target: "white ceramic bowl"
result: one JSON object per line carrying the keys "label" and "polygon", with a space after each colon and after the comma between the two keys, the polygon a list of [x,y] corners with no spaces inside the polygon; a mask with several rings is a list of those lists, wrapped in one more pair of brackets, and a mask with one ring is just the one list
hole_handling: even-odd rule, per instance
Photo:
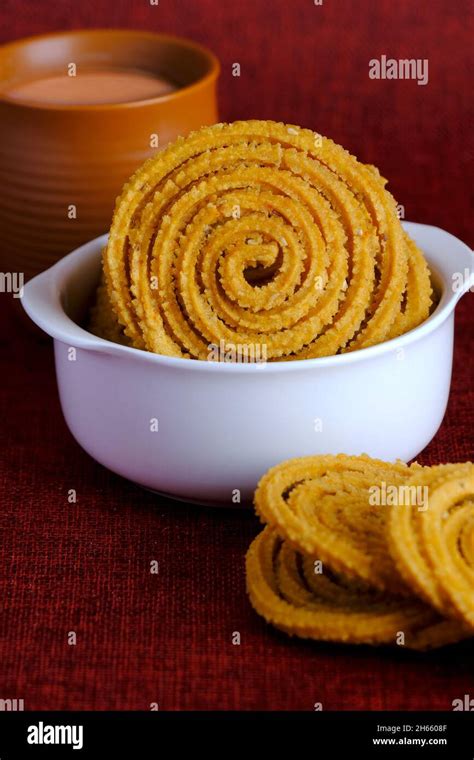
{"label": "white ceramic bowl", "polygon": [[452,366],[454,308],[461,295],[474,285],[474,255],[469,248],[449,233],[431,226],[408,223],[404,226],[425,253],[441,293],[439,305],[426,322],[405,335],[376,346],[343,355],[307,360],[261,364],[227,364],[167,357],[118,345],[91,335],[77,323],[87,307],[97,282],[105,235],[81,247],[26,284],[22,305],[33,321],[54,339],[57,379],[63,412],[72,435],[91,456],[109,469],[145,487],[180,499],[226,505],[249,502],[258,480],[269,467],[290,457],[321,453],[365,453],[387,460],[410,460],[420,452],[434,436],[444,416],[448,398]]}

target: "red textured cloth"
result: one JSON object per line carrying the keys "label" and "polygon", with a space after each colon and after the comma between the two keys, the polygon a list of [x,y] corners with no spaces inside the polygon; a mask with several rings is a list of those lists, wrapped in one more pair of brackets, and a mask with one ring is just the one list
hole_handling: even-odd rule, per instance
{"label": "red textured cloth", "polygon": [[[470,643],[424,656],[405,652],[313,644],[290,639],[266,626],[252,611],[244,593],[244,553],[260,526],[250,512],[205,509],[162,500],[109,473],[80,450],[65,426],[57,398],[51,345],[26,332],[5,308],[10,297],[0,293],[2,459],[0,465],[0,698],[24,698],[26,709],[147,709],[155,701],[163,709],[312,709],[316,701],[326,709],[450,709],[452,700],[471,692],[474,648]],[[57,29],[95,26],[147,28],[190,36],[211,46],[224,63],[220,89],[222,118],[275,118],[312,127],[342,143],[364,161],[377,163],[409,219],[443,226],[472,245],[472,178],[473,145],[468,48],[471,43],[473,18],[469,2],[392,0],[326,0],[318,7],[310,0],[242,0],[231,4],[213,0],[162,0],[154,7],[145,0],[101,0],[40,4],[33,0],[3,0],[0,9],[1,40]],[[453,384],[449,408],[440,432],[420,458],[425,464],[474,457],[473,294],[464,298],[458,310]],[[368,61],[383,54],[397,58],[429,58],[429,85],[422,87],[411,81],[373,81],[368,78]],[[241,78],[232,77],[231,64],[241,63]],[[77,490],[77,504],[68,504],[68,490]],[[158,560],[159,574],[150,574],[150,561]],[[77,645],[68,645],[69,631],[76,631]],[[241,646],[232,645],[232,633],[241,634]]]}

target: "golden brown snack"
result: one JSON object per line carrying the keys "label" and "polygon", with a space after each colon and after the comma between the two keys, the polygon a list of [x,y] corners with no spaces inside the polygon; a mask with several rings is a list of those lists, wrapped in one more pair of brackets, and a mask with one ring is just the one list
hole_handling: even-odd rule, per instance
{"label": "golden brown snack", "polygon": [[474,637],[474,466],[470,463],[425,468],[415,464],[410,467],[400,462],[390,464],[365,456],[341,456],[315,456],[289,460],[269,470],[260,481],[255,496],[256,513],[268,524],[249,549],[246,562],[248,592],[253,606],[267,621],[286,632],[306,638],[357,643],[391,643],[422,651]]}
{"label": "golden brown snack", "polygon": [[101,279],[97,288],[95,302],[91,310],[88,328],[92,333],[107,340],[124,345],[130,345],[130,341],[124,333],[123,329],[118,322],[111,305],[106,286],[103,273]]}
{"label": "golden brown snack", "polygon": [[133,346],[168,355],[209,359],[210,347],[224,343],[264,346],[268,360],[318,357],[373,345],[416,326],[428,316],[431,300],[429,274],[421,252],[402,230],[393,200],[376,168],[364,165],[331,140],[299,127],[268,121],[250,121],[210,126],[179,140],[145,163],[128,182],[117,202],[104,261],[108,292],[115,314]]}
{"label": "golden brown snack", "polygon": [[411,594],[403,581],[388,551],[386,528],[389,506],[371,503],[370,489],[389,485],[403,485],[419,466],[409,467],[401,462],[391,464],[365,456],[349,456],[341,454],[336,456],[311,456],[286,461],[269,470],[259,482],[255,495],[255,508],[262,520],[272,526],[297,549],[327,565],[329,569],[378,588],[401,594]]}
{"label": "golden brown snack", "polygon": [[391,511],[388,525],[390,550],[400,572],[412,588],[445,616],[457,619],[474,629],[474,465],[470,463],[442,465],[415,473],[410,484],[428,489],[427,509],[420,509],[418,505],[401,506]]}
{"label": "golden brown snack", "polygon": [[[295,551],[279,538],[275,530],[266,527],[252,543],[246,557],[247,589],[253,607],[268,622],[289,634],[312,639],[358,644],[397,644],[417,647],[436,646],[436,634],[425,635],[425,631],[432,631],[443,622],[430,607],[415,599],[406,599],[376,592],[338,584],[336,580],[328,581],[337,589],[332,597],[327,591],[320,595],[315,587],[309,587],[301,567],[301,559]],[[447,631],[443,631],[444,639],[438,634],[438,642],[447,643]],[[456,640],[454,631],[450,630],[451,640]]]}
{"label": "golden brown snack", "polygon": [[473,628],[456,620],[446,619],[441,619],[434,623],[418,630],[409,631],[405,639],[405,647],[419,651],[426,651],[438,648],[470,639],[474,636],[474,632]]}
{"label": "golden brown snack", "polygon": [[396,317],[388,337],[392,338],[405,333],[419,325],[426,318],[432,304],[432,288],[426,286],[430,276],[427,264],[422,253],[405,232],[405,238],[408,251],[408,272],[406,288],[406,295],[400,311]]}
{"label": "golden brown snack", "polygon": [[[304,581],[312,592],[319,597],[332,601],[346,603],[351,603],[355,593],[362,600],[366,600],[368,604],[378,604],[387,601],[387,593],[362,582],[353,580],[341,575],[335,575],[326,569],[324,573],[316,573],[314,560],[306,556],[299,555],[299,564]],[[420,628],[411,628],[404,632],[403,645],[408,648],[423,651],[440,647],[474,637],[474,631],[471,627],[454,620],[448,620],[436,616],[435,620]],[[411,598],[416,600],[416,596],[410,588]],[[406,592],[402,595],[406,597]]]}

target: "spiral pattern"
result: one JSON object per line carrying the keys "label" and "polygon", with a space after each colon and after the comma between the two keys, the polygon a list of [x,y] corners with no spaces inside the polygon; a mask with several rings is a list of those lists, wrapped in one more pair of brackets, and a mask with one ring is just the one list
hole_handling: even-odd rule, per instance
{"label": "spiral pattern", "polygon": [[264,120],[213,125],[176,142],[145,163],[132,177],[118,199],[104,259],[108,296],[119,323],[132,346],[171,356],[209,359],[211,345],[261,346],[269,360],[318,357],[372,345],[411,329],[427,317],[431,303],[431,287],[426,261],[400,226],[393,197],[385,190],[385,181],[374,167],[361,164],[342,147],[306,129]]}
{"label": "spiral pattern", "polygon": [[130,345],[130,341],[124,333],[122,326],[118,323],[110,301],[103,273],[97,288],[95,302],[90,312],[88,327],[89,331],[98,336],[107,340],[124,345]]}
{"label": "spiral pattern", "polygon": [[291,635],[312,639],[357,644],[395,644],[403,631],[406,647],[417,649],[427,649],[463,639],[467,635],[457,624],[441,620],[430,607],[415,599],[405,599],[359,588],[351,585],[336,577],[329,581],[323,576],[317,576],[299,554],[277,535],[276,530],[266,527],[252,543],[246,558],[247,589],[252,606],[269,623]]}
{"label": "spiral pattern", "polygon": [[365,456],[353,457],[344,455],[332,456],[327,455],[289,460],[273,468],[261,479],[255,494],[255,507],[262,520],[276,528],[279,534],[299,550],[327,564],[331,569],[380,589],[386,589],[398,594],[409,593],[388,552],[386,532],[387,507],[370,504],[369,489],[385,482],[394,485],[405,483],[419,465],[409,467],[401,462],[391,464]]}
{"label": "spiral pattern", "polygon": [[[267,621],[288,633],[306,638],[357,643],[392,643],[419,650],[426,650],[471,638],[474,634],[474,466],[468,463],[427,468],[414,464],[410,467],[400,462],[389,464],[366,456],[328,455],[288,460],[268,471],[261,480],[255,494],[255,509],[266,526],[250,547],[246,562],[247,588],[252,605]],[[385,498],[376,504],[370,500],[371,487],[380,489],[385,483],[408,500],[389,503]],[[429,501],[419,499],[423,486],[430,487]]]}
{"label": "spiral pattern", "polygon": [[418,487],[426,487],[429,493],[427,510],[421,510],[414,504],[391,511],[389,523],[389,540],[391,553],[401,574],[420,596],[425,599],[444,615],[458,619],[474,628],[474,465],[470,463],[450,465],[442,465],[417,474],[412,483]]}

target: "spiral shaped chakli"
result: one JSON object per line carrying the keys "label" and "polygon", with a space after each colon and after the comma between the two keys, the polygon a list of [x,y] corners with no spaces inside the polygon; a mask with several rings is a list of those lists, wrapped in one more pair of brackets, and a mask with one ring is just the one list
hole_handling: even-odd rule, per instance
{"label": "spiral shaped chakli", "polygon": [[300,551],[323,562],[330,569],[380,589],[385,589],[398,594],[410,594],[388,551],[386,529],[389,507],[380,499],[371,499],[371,488],[381,491],[389,485],[399,486],[406,482],[415,470],[420,469],[418,465],[408,466],[401,462],[391,464],[365,456],[342,455],[312,456],[288,460],[269,470],[260,481],[255,494],[255,508],[263,521],[276,528],[279,534]]}
{"label": "spiral shaped chakli", "polygon": [[430,276],[422,254],[401,228],[393,198],[385,189],[385,181],[374,167],[361,164],[342,147],[306,129],[267,121],[251,121],[210,126],[172,144],[147,162],[132,176],[118,199],[104,259],[108,295],[116,318],[133,346],[172,356],[210,359],[210,348],[218,345],[259,346],[269,360],[318,357],[361,348],[386,340],[414,327],[427,317],[431,303]]}
{"label": "spiral shaped chakli", "polygon": [[275,530],[267,526],[252,543],[246,558],[247,591],[253,607],[268,622],[287,633],[304,638],[358,644],[393,644],[402,643],[409,648],[426,649],[458,641],[467,636],[466,631],[457,623],[442,620],[431,607],[414,598],[408,599],[394,596],[353,583],[340,576],[316,575],[312,570],[312,563],[279,537]]}
{"label": "spiral shaped chakli", "polygon": [[420,509],[419,504],[414,503],[391,510],[388,526],[390,551],[401,574],[415,591],[444,615],[457,619],[474,629],[474,465],[470,463],[442,465],[419,472],[408,482],[408,486],[427,489],[428,495],[425,508]]}
{"label": "spiral shaped chakli", "polygon": [[88,326],[89,331],[96,335],[109,341],[125,345],[130,345],[130,341],[124,333],[123,328],[118,322],[112,307],[106,285],[103,272],[100,281],[96,291],[95,301],[90,311]]}

